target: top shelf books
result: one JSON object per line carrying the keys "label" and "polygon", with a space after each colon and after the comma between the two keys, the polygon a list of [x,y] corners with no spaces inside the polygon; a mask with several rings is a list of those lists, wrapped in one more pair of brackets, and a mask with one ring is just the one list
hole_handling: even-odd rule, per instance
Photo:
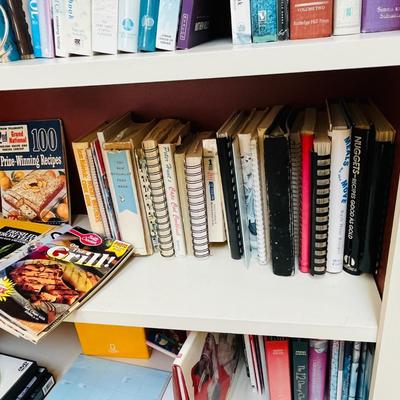
{"label": "top shelf books", "polygon": [[[400,46],[400,31],[350,35],[308,40],[276,42],[241,46],[233,46],[230,39],[218,39],[200,45],[192,49],[177,52],[163,53],[164,52],[109,55],[101,55],[93,57],[77,57],[61,59],[35,59],[1,65],[0,82],[0,91],[65,87],[92,86],[202,79],[277,74],[362,68],[400,65],[400,53],[392,50]],[[264,60],[275,60],[275,62],[264,62]]]}

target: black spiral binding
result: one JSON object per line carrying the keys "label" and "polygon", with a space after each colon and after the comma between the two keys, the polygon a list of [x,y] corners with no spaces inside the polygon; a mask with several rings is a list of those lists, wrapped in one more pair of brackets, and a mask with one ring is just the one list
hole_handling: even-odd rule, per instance
{"label": "black spiral binding", "polygon": [[151,148],[144,148],[144,150],[149,178],[152,199],[156,217],[160,254],[165,257],[170,257],[174,255],[174,248],[167,204],[165,189],[163,180],[161,163],[160,161],[158,147],[153,147]]}
{"label": "black spiral binding", "polygon": [[188,165],[185,162],[185,174],[188,199],[192,238],[194,256],[200,258],[208,257],[210,254],[208,233],[207,224],[207,219],[206,202],[204,181],[203,174],[202,163],[200,160],[200,163],[195,165]]}

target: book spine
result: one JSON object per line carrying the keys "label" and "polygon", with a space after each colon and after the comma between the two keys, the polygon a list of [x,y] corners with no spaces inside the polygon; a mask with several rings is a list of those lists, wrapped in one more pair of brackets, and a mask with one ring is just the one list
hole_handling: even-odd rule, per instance
{"label": "book spine", "polygon": [[101,216],[100,209],[96,198],[92,180],[90,176],[90,171],[85,148],[79,146],[78,143],[73,143],[73,150],[75,158],[84,198],[91,229],[94,232],[103,235],[105,231]]}
{"label": "book spine", "polygon": [[126,52],[132,52],[134,53],[138,51],[138,43],[139,21],[140,4],[140,0],[119,0],[118,23],[118,50]]}
{"label": "book spine", "polygon": [[292,347],[292,358],[293,400],[302,400],[308,398],[308,347],[309,345],[308,340],[300,339],[294,339],[291,341]]}
{"label": "book spine", "polygon": [[364,400],[363,393],[364,395],[365,385],[365,377],[366,363],[367,347],[367,343],[363,342],[361,345],[361,350],[359,366],[357,383],[356,396],[356,400]]}
{"label": "book spine", "polygon": [[312,155],[312,206],[311,235],[310,266],[311,272],[314,276],[326,273],[327,251],[328,235],[329,201],[330,166],[330,155],[320,156],[313,152]]}
{"label": "book spine", "polygon": [[367,343],[366,363],[365,372],[364,391],[362,399],[369,399],[370,390],[372,377],[373,366],[374,362],[375,344],[373,343]]}
{"label": "book spine", "polygon": [[86,152],[89,168],[91,178],[94,189],[95,195],[100,212],[104,228],[104,232],[107,237],[112,237],[112,235],[108,223],[107,215],[104,204],[97,175],[92,152],[90,148],[86,148]]}
{"label": "book spine", "polygon": [[361,32],[376,32],[396,30],[400,29],[400,14],[397,9],[399,5],[397,1],[389,0],[366,0],[362,2]]}
{"label": "book spine", "polygon": [[289,345],[288,340],[282,339],[282,340],[270,338],[265,338],[265,347],[268,370],[268,377],[270,392],[270,396],[271,400],[276,399],[291,399],[290,359],[289,358]]}
{"label": "book spine", "polygon": [[169,216],[170,216],[171,228],[175,253],[178,256],[182,256],[186,255],[186,247],[180,201],[176,173],[174,157],[174,145],[168,144],[159,144],[159,150],[166,196]]}
{"label": "book spine", "polygon": [[244,336],[245,350],[246,357],[248,362],[249,370],[249,375],[251,386],[256,389],[256,382],[255,375],[254,364],[252,356],[250,340],[250,335],[242,335]]}
{"label": "book spine", "polygon": [[343,266],[344,241],[348,196],[348,184],[351,142],[350,130],[342,131],[336,131],[330,134],[332,142],[331,151],[331,171],[329,207],[328,250],[327,257],[327,271],[333,273],[342,272]]}
{"label": "book spine", "polygon": [[148,255],[146,244],[142,218],[137,197],[136,185],[134,177],[134,170],[131,159],[130,150],[118,150],[120,151],[107,150],[106,155],[105,164],[112,197],[117,219],[119,229],[122,240],[132,244],[136,255]]}
{"label": "book spine", "polygon": [[8,15],[9,19],[14,35],[16,45],[22,59],[28,59],[33,57],[33,49],[29,32],[28,23],[27,25],[24,9],[22,4],[22,0],[6,0]]}
{"label": "book spine", "polygon": [[344,351],[343,373],[342,395],[341,399],[344,400],[348,400],[349,395],[350,377],[352,361],[353,346],[353,342],[346,341]]}
{"label": "book spine", "polygon": [[52,0],[53,20],[54,39],[55,51],[55,55],[59,57],[68,57],[68,46],[67,29],[68,31],[66,12],[66,3],[61,0]]}
{"label": "book spine", "polygon": [[310,222],[311,218],[311,154],[313,142],[313,136],[311,135],[301,134],[301,212],[300,227],[301,231],[300,240],[300,254],[299,267],[300,271],[306,273],[310,272],[310,242],[311,226]]}
{"label": "book spine", "polygon": [[252,42],[251,35],[251,27],[250,4],[250,0],[230,0],[231,12],[231,18],[232,36],[233,44],[247,44]]}
{"label": "book spine", "polygon": [[189,43],[191,31],[192,19],[193,10],[194,4],[194,0],[182,0],[182,4],[178,35],[177,44],[177,48],[182,49],[189,48]]}
{"label": "book spine", "polygon": [[327,360],[328,340],[310,340],[309,355],[309,398],[316,400],[324,400],[325,392],[326,368],[327,364]]}
{"label": "book spine", "polygon": [[144,154],[141,150],[137,149],[136,153],[138,168],[139,180],[141,187],[141,192],[143,199],[147,220],[149,227],[149,231],[152,244],[154,251],[159,251],[159,244],[157,228],[157,222],[153,203],[151,195],[151,191],[149,178],[148,174],[146,161],[144,155]]}
{"label": "book spine", "polygon": [[68,49],[70,53],[80,55],[93,55],[92,46],[92,11],[91,0],[68,0],[67,7],[68,33]]}
{"label": "book spine", "polygon": [[342,395],[343,381],[343,377],[344,359],[345,345],[345,341],[339,341],[339,354],[338,365],[337,386],[337,395],[336,400],[341,400]]}
{"label": "book spine", "polygon": [[252,39],[254,43],[273,41],[277,41],[277,2],[274,0],[251,0],[251,23]]}
{"label": "book spine", "polygon": [[301,143],[299,134],[290,134],[290,162],[291,184],[291,200],[293,213],[292,217],[293,223],[294,249],[295,258],[299,259],[300,247],[300,221],[301,199],[301,160],[302,154]]}
{"label": "book spine", "polygon": [[258,340],[256,335],[249,335],[250,343],[251,354],[252,362],[254,366],[254,370],[256,386],[255,386],[258,393],[262,395],[262,387],[261,376],[259,366],[259,361],[257,357],[256,343]]}
{"label": "book spine", "polygon": [[222,188],[220,176],[216,139],[207,139],[203,141],[203,154],[204,174],[206,195],[208,230],[210,243],[222,242],[226,242],[226,236],[224,218],[222,192]]}
{"label": "book spine", "polygon": [[361,27],[361,16],[362,0],[335,0],[334,3],[333,32],[333,35],[342,35],[355,34],[360,33]]}
{"label": "book spine", "polygon": [[225,209],[227,225],[228,239],[232,259],[240,259],[244,252],[242,235],[240,223],[240,217],[239,206],[237,197],[237,193],[235,173],[235,167],[233,157],[232,143],[230,138],[217,138],[217,143],[219,164],[225,167],[221,171],[221,177]]}
{"label": "book spine", "polygon": [[333,340],[330,344],[330,357],[329,380],[329,395],[328,400],[337,400],[337,390],[338,380],[339,358],[339,350],[340,344],[338,340]]}
{"label": "book spine", "polygon": [[289,27],[290,23],[289,14],[289,0],[278,0],[277,3],[277,22],[278,40],[280,41],[289,39]]}
{"label": "book spine", "polygon": [[162,173],[161,164],[158,148],[158,146],[153,144],[144,142],[143,145],[150,185],[152,198],[157,224],[157,228],[159,243],[160,254],[165,257],[170,257],[175,254],[174,250],[173,241],[169,216],[166,196]]}
{"label": "book spine", "polygon": [[202,158],[187,157],[186,160],[185,171],[186,183],[189,207],[190,222],[191,226],[192,240],[194,256],[200,258],[208,257],[210,254],[207,225],[206,204],[204,183],[202,163]]}
{"label": "book spine", "polygon": [[264,399],[269,400],[269,394],[270,392],[268,378],[268,369],[266,357],[265,348],[264,337],[262,336],[257,336],[258,342],[257,341],[258,346],[258,350],[259,362],[261,365],[261,375],[263,383],[263,389]]}
{"label": "book spine", "polygon": [[142,51],[146,51],[151,52],[155,51],[156,47],[156,38],[158,22],[159,0],[141,0],[140,5],[140,23],[139,27],[138,44],[138,49]]}
{"label": "book spine", "polygon": [[177,33],[178,29],[179,18],[181,6],[181,0],[160,0],[158,19],[157,31],[156,38],[156,48],[164,50],[175,50],[176,46]]}
{"label": "book spine", "polygon": [[290,173],[289,150],[289,141],[288,137],[272,137],[266,136],[264,140],[265,173],[267,180],[269,207],[269,217],[271,226],[270,237],[272,262],[274,274],[282,276],[291,276],[294,272],[293,239],[292,230],[290,192]]}
{"label": "book spine", "polygon": [[367,180],[368,154],[368,150],[370,146],[369,142],[373,135],[362,132],[356,128],[353,128],[351,138],[351,149],[349,175],[349,197],[348,202],[344,246],[343,269],[347,272],[358,276],[361,272],[359,268],[361,247],[364,239],[364,234],[363,230],[365,217],[364,213],[365,195],[365,189],[371,184]]}
{"label": "book spine", "polygon": [[34,54],[35,57],[38,58],[42,57],[42,53],[41,49],[40,38],[39,19],[38,14],[38,1],[36,0],[29,0],[29,14],[31,23],[32,35],[32,42]]}
{"label": "book spine", "polygon": [[290,39],[300,39],[315,38],[331,36],[332,32],[332,12],[333,0],[313,1],[305,3],[301,0],[295,0],[290,2]]}
{"label": "book spine", "polygon": [[92,43],[93,51],[96,52],[108,54],[117,54],[118,32],[118,0],[92,0]]}
{"label": "book spine", "polygon": [[361,348],[361,342],[354,342],[352,358],[351,369],[350,373],[349,394],[349,400],[355,400],[356,397],[357,383],[359,372],[359,367]]}
{"label": "book spine", "polygon": [[10,24],[7,13],[5,8],[0,4],[0,33],[1,37],[0,42],[0,63],[5,63],[11,61],[15,61],[20,59],[20,55],[18,51],[17,46],[15,42]]}
{"label": "book spine", "polygon": [[51,5],[50,0],[43,0],[38,2],[38,15],[39,23],[40,37],[42,57],[48,58],[52,58],[55,56],[53,35],[52,24]]}
{"label": "book spine", "polygon": [[253,182],[254,204],[254,211],[256,223],[257,251],[258,261],[260,265],[265,265],[267,262],[267,255],[265,241],[265,230],[263,210],[261,189],[260,172],[259,174],[260,165],[258,155],[258,145],[257,147],[258,140],[255,138],[251,140],[251,149],[252,171]]}

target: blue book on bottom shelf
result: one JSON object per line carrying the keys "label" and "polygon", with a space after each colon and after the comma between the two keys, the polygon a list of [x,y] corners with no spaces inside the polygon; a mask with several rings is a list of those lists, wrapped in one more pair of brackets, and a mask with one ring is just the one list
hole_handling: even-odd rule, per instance
{"label": "blue book on bottom shelf", "polygon": [[134,399],[147,400],[152,400],[161,399],[170,380],[171,376],[170,372],[112,361],[81,355],[48,395],[47,400],[118,400],[130,400]]}

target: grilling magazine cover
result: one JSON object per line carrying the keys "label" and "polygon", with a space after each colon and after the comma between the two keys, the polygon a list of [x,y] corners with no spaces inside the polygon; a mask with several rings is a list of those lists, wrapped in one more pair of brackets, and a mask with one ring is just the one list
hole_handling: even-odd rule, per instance
{"label": "grilling magazine cover", "polygon": [[0,327],[17,336],[36,342],[71,313],[78,306],[104,284],[119,268],[126,260],[132,252],[132,246],[124,242],[104,237],[87,231],[79,227],[73,228],[67,224],[54,230],[32,245],[27,256],[9,265],[0,272]]}

